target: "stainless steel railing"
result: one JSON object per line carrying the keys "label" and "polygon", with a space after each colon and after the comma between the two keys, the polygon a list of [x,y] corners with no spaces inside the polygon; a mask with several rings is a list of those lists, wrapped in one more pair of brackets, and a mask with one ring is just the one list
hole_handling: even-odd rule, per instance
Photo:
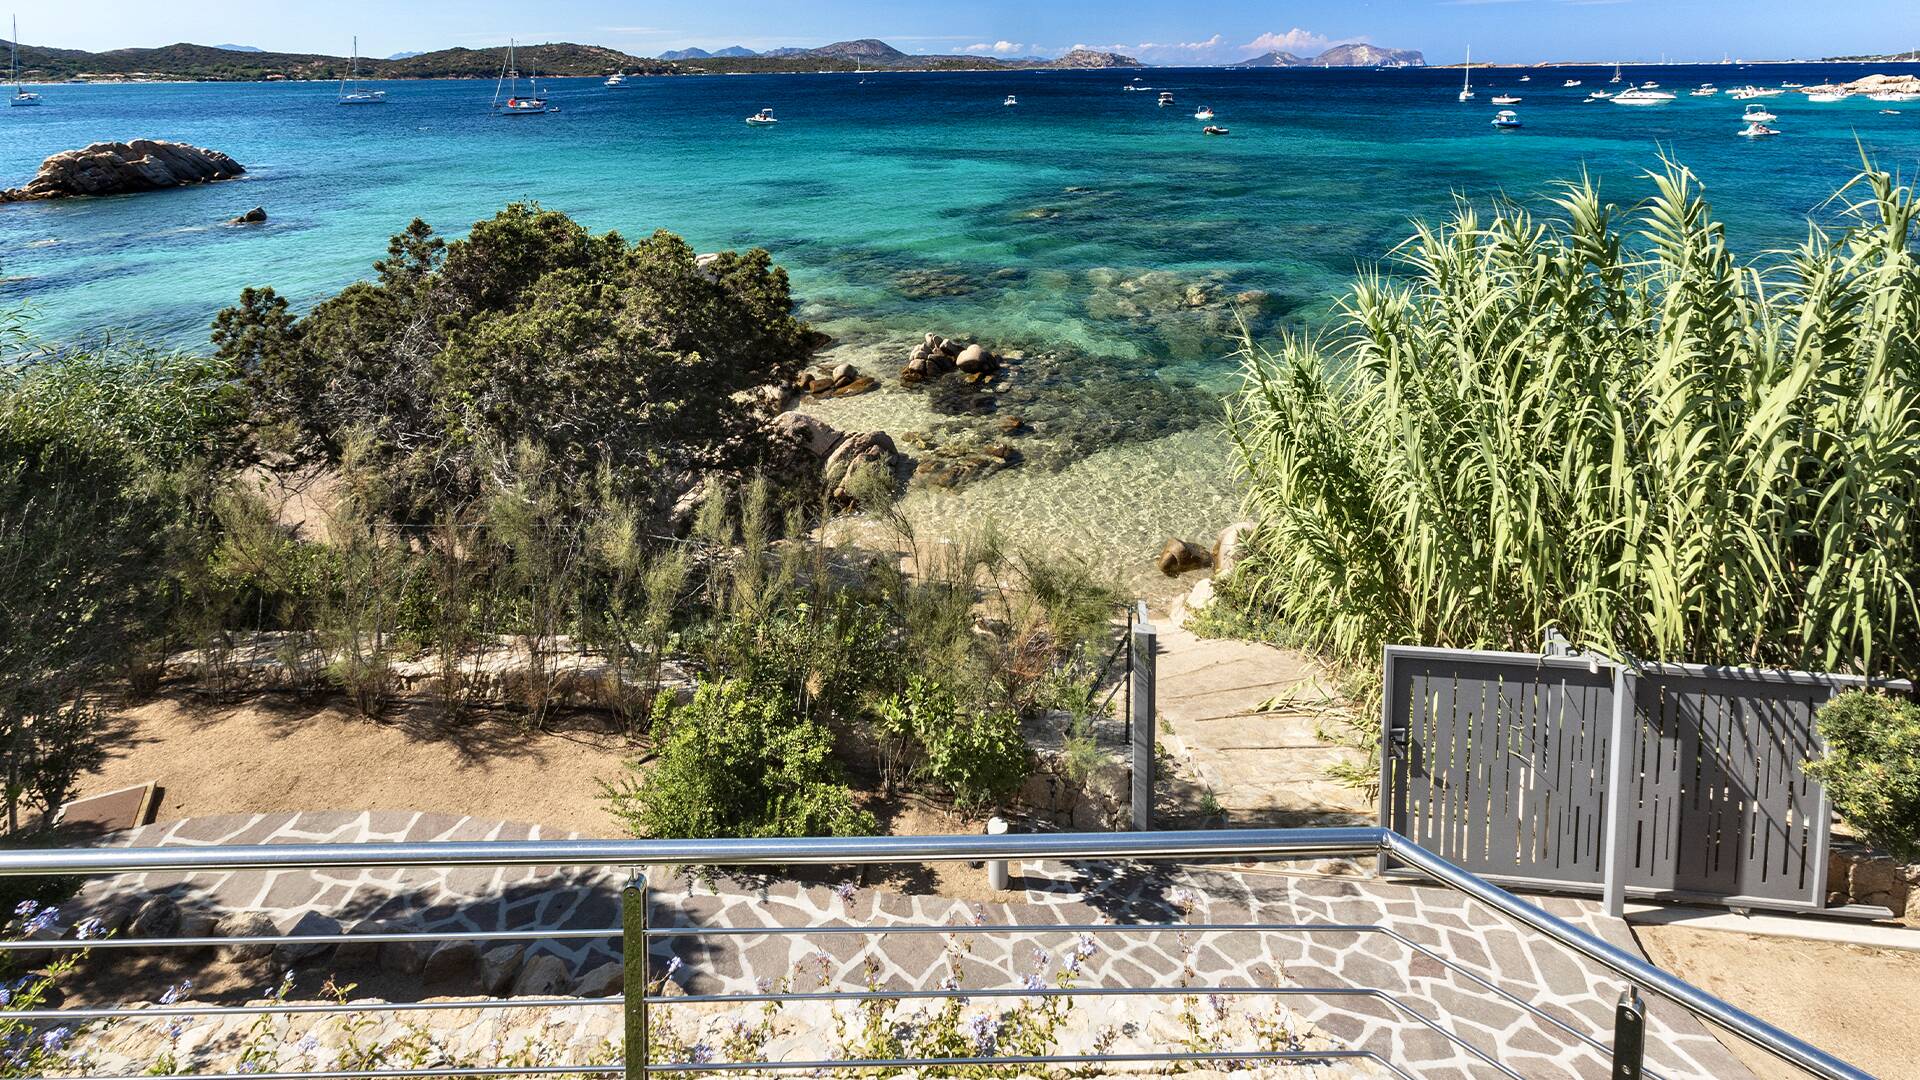
{"label": "stainless steel railing", "polygon": [[[862,865],[936,861],[1289,859],[1386,854],[1400,867],[1463,894],[1532,932],[1614,972],[1634,988],[1663,998],[1822,1080],[1874,1080],[1869,1074],[1457,867],[1383,828],[1334,828],[1189,832],[809,839],[461,842],[0,851],[0,876],[351,868],[584,866],[625,867]],[[29,1022],[256,1014],[321,1014],[593,1006],[625,1009],[626,1059],[618,1063],[231,1074],[232,1080],[264,1080],[624,1074],[634,1080],[649,1073],[830,1070],[1114,1063],[1365,1059],[1403,1077],[1407,1070],[1369,1049],[992,1056],[905,1061],[660,1062],[648,1058],[650,1011],[663,1005],[755,1001],[859,1001],[875,999],[1229,995],[1368,998],[1433,1033],[1484,1067],[1518,1080],[1519,1072],[1384,989],[1347,986],[1236,986],[871,990],[665,996],[651,991],[650,943],[663,938],[785,934],[811,935],[1212,933],[1379,934],[1442,966],[1610,1059],[1616,1079],[1642,1076],[1639,1060],[1621,1061],[1614,1053],[1633,1039],[1607,1040],[1577,1027],[1388,927],[1371,924],[1064,924],[995,926],[651,927],[643,874],[623,891],[623,926],[598,928],[199,938],[107,938],[86,943],[87,949],[157,949],[256,944],[367,944],[388,941],[623,939],[626,993],[604,998],[545,997],[453,1002],[299,1003],[38,1009],[5,1014]],[[0,942],[0,950],[46,950],[54,942]]]}

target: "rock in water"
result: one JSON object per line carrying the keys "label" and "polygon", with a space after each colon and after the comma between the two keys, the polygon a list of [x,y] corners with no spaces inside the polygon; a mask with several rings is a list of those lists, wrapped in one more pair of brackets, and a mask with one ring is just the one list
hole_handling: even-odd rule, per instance
{"label": "rock in water", "polygon": [[229,220],[228,224],[239,225],[264,223],[269,219],[263,207],[255,207],[244,213]]}
{"label": "rock in water", "polygon": [[222,152],[181,143],[136,139],[129,143],[95,143],[83,149],[59,152],[44,160],[35,178],[23,187],[0,192],[0,201],[25,201],[81,196],[99,196],[141,192],[234,178],[247,172],[244,166]]}
{"label": "rock in water", "polygon": [[1165,543],[1157,561],[1158,567],[1163,574],[1173,577],[1195,570],[1203,569],[1211,565],[1211,555],[1207,548],[1174,537]]}

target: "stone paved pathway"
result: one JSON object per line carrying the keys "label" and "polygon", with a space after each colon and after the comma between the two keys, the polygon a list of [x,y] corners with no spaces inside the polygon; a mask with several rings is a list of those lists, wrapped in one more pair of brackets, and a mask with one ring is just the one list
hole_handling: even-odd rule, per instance
{"label": "stone paved pathway", "polygon": [[[839,988],[930,989],[957,974],[966,988],[1015,987],[1034,973],[1051,985],[1071,966],[1078,986],[1157,988],[1156,996],[1078,998],[1059,1039],[1062,1050],[1096,1045],[1110,1028],[1115,1047],[1166,1047],[1190,1038],[1186,1016],[1223,1049],[1241,1049],[1255,1017],[1292,1028],[1303,1046],[1368,1048],[1418,1076],[1445,1079],[1499,1075],[1446,1037],[1406,1018],[1410,1009],[1529,1077],[1604,1078],[1604,1058],[1525,1004],[1605,1039],[1619,982],[1548,943],[1535,941],[1451,891],[1352,877],[1296,876],[1248,866],[1148,867],[1103,862],[1017,866],[1027,903],[976,907],[946,898],[768,882],[717,881],[654,873],[652,916],[655,925],[689,927],[949,926],[952,933],[760,934],[655,939],[651,961],[687,994],[747,992],[764,980]],[[386,871],[346,874],[236,872],[192,877],[140,875],[93,883],[83,892],[78,911],[130,892],[173,891],[212,910],[261,909],[286,926],[310,909],[343,918],[396,917],[430,930],[617,926],[619,871],[520,870]],[[131,844],[519,838],[543,835],[537,827],[414,814],[313,813],[176,822],[133,831],[118,842]],[[1748,1075],[1702,1027],[1656,1002],[1649,1040],[1650,1076],[1743,1078]],[[1075,933],[995,933],[1003,925],[1176,922],[1379,925],[1404,936],[1346,930],[1263,929],[1256,931],[1136,930],[1098,933],[1084,946]],[[823,1052],[835,1018],[824,1003],[783,1010],[769,1052],[791,1060]],[[686,1004],[661,1008],[660,1029],[693,1041],[721,1036],[754,1009]],[[1627,930],[1583,901],[1558,899],[1544,905],[1625,947],[1633,946]],[[491,1015],[442,1033],[447,1045],[497,1045],[501,1021]],[[543,947],[581,970],[614,955],[608,943],[555,942]],[[1218,1001],[1181,993],[1183,986],[1292,987],[1285,998],[1225,995]],[[583,1017],[557,1019],[576,1048],[605,1037],[612,1020]],[[118,1054],[144,1044],[123,1029]],[[1007,1007],[1005,1002],[976,997],[972,1010]],[[1371,989],[1391,997],[1331,993]],[[1366,1074],[1340,1065],[1323,1074]]]}
{"label": "stone paved pathway", "polygon": [[1326,697],[1325,675],[1302,654],[1259,643],[1201,638],[1163,617],[1155,622],[1159,638],[1157,702],[1161,744],[1172,758],[1172,776],[1161,779],[1157,813],[1174,822],[1201,824],[1203,797],[1210,792],[1231,827],[1271,827],[1371,823],[1375,812],[1362,793],[1329,779],[1327,769],[1338,762],[1358,763],[1360,755],[1320,739],[1321,719],[1308,707],[1262,710],[1260,705],[1283,695],[1307,704]]}

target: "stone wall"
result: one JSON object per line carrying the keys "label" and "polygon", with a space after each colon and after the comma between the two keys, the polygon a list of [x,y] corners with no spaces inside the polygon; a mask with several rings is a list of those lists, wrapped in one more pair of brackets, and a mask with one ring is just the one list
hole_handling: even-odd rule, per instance
{"label": "stone wall", "polygon": [[1103,753],[1099,764],[1077,780],[1067,765],[1067,754],[1057,750],[1036,751],[1036,768],[1016,797],[1016,810],[1042,823],[1080,832],[1120,831],[1130,827],[1129,773],[1126,765]]}
{"label": "stone wall", "polygon": [[1858,844],[1836,838],[1829,855],[1827,905],[1833,907],[1854,904],[1885,907],[1910,924],[1920,925],[1920,864],[1903,864],[1891,857]]}

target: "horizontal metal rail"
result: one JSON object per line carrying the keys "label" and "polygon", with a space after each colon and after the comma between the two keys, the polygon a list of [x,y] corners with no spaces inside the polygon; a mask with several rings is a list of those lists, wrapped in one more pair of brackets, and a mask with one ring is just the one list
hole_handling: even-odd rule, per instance
{"label": "horizontal metal rail", "polygon": [[[1507,917],[1823,1080],[1874,1080],[1869,1074],[1705,992],[1430,853],[1390,830],[1368,827],[1336,828],[1094,834],[1015,834],[972,836],[705,840],[466,841],[407,844],[302,844],[0,852],[0,876],[72,875],[292,869],[501,866],[657,867],[694,865],[784,867],[1014,859],[1087,860],[1295,859],[1383,853]],[[59,1010],[60,1015],[79,1017],[79,1010]]]}
{"label": "horizontal metal rail", "polygon": [[176,938],[136,938],[104,937],[85,940],[71,939],[0,941],[0,951],[41,951],[60,948],[113,949],[221,948],[248,945],[308,945],[377,944],[403,942],[507,942],[620,938],[623,933],[621,928],[471,931],[390,931],[358,933],[180,937]]}

